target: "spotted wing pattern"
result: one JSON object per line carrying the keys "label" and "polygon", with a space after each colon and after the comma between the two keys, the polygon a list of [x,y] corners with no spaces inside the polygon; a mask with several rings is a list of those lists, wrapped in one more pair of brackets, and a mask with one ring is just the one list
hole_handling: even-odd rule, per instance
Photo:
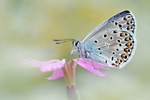
{"label": "spotted wing pattern", "polygon": [[[132,57],[132,56],[134,53],[136,45],[135,30],[136,32],[136,24],[135,19],[133,15],[130,11],[126,10],[112,17],[96,28],[82,41],[83,47],[88,51],[91,58],[95,61],[110,67],[118,67],[120,68],[124,66]],[[87,49],[87,45],[89,46],[90,44],[90,50],[89,47]]]}

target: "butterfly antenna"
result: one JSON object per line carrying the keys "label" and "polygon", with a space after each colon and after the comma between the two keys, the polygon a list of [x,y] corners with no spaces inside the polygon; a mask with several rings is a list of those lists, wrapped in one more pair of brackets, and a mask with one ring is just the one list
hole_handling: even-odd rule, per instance
{"label": "butterfly antenna", "polygon": [[74,41],[74,39],[66,39],[58,40],[54,39],[53,41],[56,41],[56,44],[66,43],[67,42]]}

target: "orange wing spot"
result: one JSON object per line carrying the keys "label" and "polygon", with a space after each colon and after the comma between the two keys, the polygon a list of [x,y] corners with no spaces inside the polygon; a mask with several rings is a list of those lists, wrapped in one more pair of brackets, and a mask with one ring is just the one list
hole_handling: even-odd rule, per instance
{"label": "orange wing spot", "polygon": [[117,33],[117,31],[115,30],[112,32]]}
{"label": "orange wing spot", "polygon": [[121,33],[120,36],[123,37],[125,36],[124,33]]}
{"label": "orange wing spot", "polygon": [[129,41],[129,38],[126,37],[125,40],[128,41]]}
{"label": "orange wing spot", "polygon": [[116,66],[117,65],[113,63],[112,66]]}
{"label": "orange wing spot", "polygon": [[126,51],[124,52],[128,53],[128,48],[127,48],[123,50]]}
{"label": "orange wing spot", "polygon": [[127,43],[126,46],[129,47],[130,47],[130,43]]}
{"label": "orange wing spot", "polygon": [[121,56],[123,60],[125,58],[125,54],[123,54]]}
{"label": "orange wing spot", "polygon": [[119,63],[119,58],[116,62],[117,66]]}

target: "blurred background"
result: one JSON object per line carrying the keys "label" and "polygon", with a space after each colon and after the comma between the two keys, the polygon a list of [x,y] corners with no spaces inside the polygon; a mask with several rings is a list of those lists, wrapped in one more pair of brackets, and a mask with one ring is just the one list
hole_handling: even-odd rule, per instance
{"label": "blurred background", "polygon": [[35,60],[45,61],[53,59],[61,59],[66,58],[68,61],[70,58],[69,54],[72,47],[72,43],[67,43],[59,45],[54,45],[53,39],[68,39],[72,38],[81,40],[94,28],[98,25],[112,16],[124,10],[129,9],[133,12],[136,18],[138,27],[137,30],[137,37],[138,43],[136,51],[132,61],[128,64],[122,69],[118,69],[102,70],[108,73],[107,74],[106,77],[100,77],[93,74],[80,67],[78,67],[76,76],[77,86],[79,90],[82,100],[150,100],[150,77],[150,46],[149,44],[150,40],[149,38],[150,34],[149,30],[150,22],[150,0],[82,0],[0,0],[0,100],[66,100],[66,91],[64,78],[49,81],[44,78],[51,76],[51,73],[43,73],[37,68],[32,68],[21,65],[21,61],[25,59],[32,58],[37,59]]}

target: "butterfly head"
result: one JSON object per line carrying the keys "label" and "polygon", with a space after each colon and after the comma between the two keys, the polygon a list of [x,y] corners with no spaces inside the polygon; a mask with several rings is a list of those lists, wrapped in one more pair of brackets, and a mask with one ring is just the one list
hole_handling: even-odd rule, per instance
{"label": "butterfly head", "polygon": [[[72,41],[72,44],[74,48],[72,51],[74,52],[74,51],[79,54],[80,53],[81,43],[79,40],[72,39],[68,39],[56,40],[56,39],[52,41],[56,41],[56,44],[60,44]],[[72,52],[71,55],[73,54]]]}
{"label": "butterfly head", "polygon": [[81,42],[79,40],[76,40],[72,41],[72,44],[74,48],[75,52],[79,53],[80,51],[81,46]]}

